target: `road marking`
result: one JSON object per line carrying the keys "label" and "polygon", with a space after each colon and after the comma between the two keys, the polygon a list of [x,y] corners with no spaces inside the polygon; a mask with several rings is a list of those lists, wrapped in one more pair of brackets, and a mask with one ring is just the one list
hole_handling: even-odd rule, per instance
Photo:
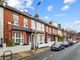
{"label": "road marking", "polygon": [[54,56],[52,55],[48,56],[50,57]]}
{"label": "road marking", "polygon": [[43,60],[47,60],[48,58],[49,57],[45,57],[44,59],[43,57]]}

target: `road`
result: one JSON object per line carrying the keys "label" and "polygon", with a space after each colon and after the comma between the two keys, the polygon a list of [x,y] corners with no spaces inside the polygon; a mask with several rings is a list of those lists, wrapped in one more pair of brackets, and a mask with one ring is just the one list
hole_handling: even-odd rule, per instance
{"label": "road", "polygon": [[80,60],[80,42],[74,45],[64,49],[65,50],[57,51],[50,51],[50,50],[36,55],[32,56],[28,58],[22,59],[25,60]]}

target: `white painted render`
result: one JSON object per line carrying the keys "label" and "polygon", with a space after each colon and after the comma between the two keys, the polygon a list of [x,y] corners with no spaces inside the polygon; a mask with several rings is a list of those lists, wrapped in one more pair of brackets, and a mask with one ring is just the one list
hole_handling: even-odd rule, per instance
{"label": "white painted render", "polygon": [[39,49],[41,47],[42,47],[46,46],[45,41],[45,34],[37,34],[37,40]]}
{"label": "white painted render", "polygon": [[41,24],[42,28],[40,29],[45,32],[45,29],[44,24]]}
{"label": "white painted render", "polygon": [[[45,41],[45,34],[40,34],[41,33],[36,34],[36,40],[35,38],[35,33],[31,35],[34,36],[32,39],[32,46],[35,50],[35,45],[39,47],[43,47],[43,46],[45,42],[44,39]],[[31,21],[31,26],[32,30],[41,31],[39,32],[44,32],[45,33],[44,24],[36,21],[34,20]],[[42,38],[39,36],[42,35]],[[42,43],[42,44],[39,43],[43,42]],[[35,26],[36,24],[36,28]]]}
{"label": "white painted render", "polygon": [[45,25],[39,22],[37,22],[36,25],[37,25],[36,28],[37,31],[41,31],[44,32],[45,31],[44,26]]}
{"label": "white painted render", "polygon": [[56,27],[58,27],[58,24],[54,22],[51,24],[54,25]]}
{"label": "white painted render", "polygon": [[34,31],[35,29],[35,20],[31,20],[31,27]]}
{"label": "white painted render", "polygon": [[55,35],[58,34],[58,31],[55,29],[53,30]]}
{"label": "white painted render", "polygon": [[[0,9],[0,41],[2,37],[3,39],[4,31],[4,10],[1,6]],[[0,42],[1,44],[1,40]]]}
{"label": "white painted render", "polygon": [[[37,34],[37,40],[39,44],[41,43],[45,43],[45,34]],[[42,38],[41,39],[41,37],[42,37]]]}
{"label": "white painted render", "polygon": [[[34,31],[35,29],[35,27],[37,31],[40,31],[45,32],[44,25],[43,23],[38,22],[34,20],[31,20],[31,27]],[[35,26],[36,24],[36,27]]]}
{"label": "white painted render", "polygon": [[62,36],[62,34],[61,30],[58,30],[58,35]]}

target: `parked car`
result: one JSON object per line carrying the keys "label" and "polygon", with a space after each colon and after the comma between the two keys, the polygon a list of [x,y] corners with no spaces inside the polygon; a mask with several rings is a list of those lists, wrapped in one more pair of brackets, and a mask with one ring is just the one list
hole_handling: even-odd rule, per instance
{"label": "parked car", "polygon": [[64,47],[69,47],[70,46],[70,42],[68,41],[62,41],[62,45],[66,46]]}
{"label": "parked car", "polygon": [[50,50],[51,48],[51,51],[59,51],[65,48],[65,46],[64,46],[60,43],[55,43],[51,46]]}
{"label": "parked car", "polygon": [[74,44],[80,42],[77,40],[73,40],[73,42]]}
{"label": "parked car", "polygon": [[1,45],[0,43],[0,47],[3,47],[2,43]]}
{"label": "parked car", "polygon": [[71,44],[69,45],[72,46],[74,44],[72,40],[67,41]]}

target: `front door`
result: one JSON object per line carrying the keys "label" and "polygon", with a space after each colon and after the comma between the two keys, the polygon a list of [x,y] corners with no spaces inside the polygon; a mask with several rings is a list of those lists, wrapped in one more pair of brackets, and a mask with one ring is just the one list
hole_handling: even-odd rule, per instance
{"label": "front door", "polygon": [[48,42],[51,42],[51,35],[48,35]]}
{"label": "front door", "polygon": [[2,47],[2,39],[0,39],[0,47]]}
{"label": "front door", "polygon": [[32,35],[32,41],[31,48],[34,49],[35,43],[35,37],[36,36]]}
{"label": "front door", "polygon": [[27,43],[29,46],[31,36],[29,33],[27,39]]}

